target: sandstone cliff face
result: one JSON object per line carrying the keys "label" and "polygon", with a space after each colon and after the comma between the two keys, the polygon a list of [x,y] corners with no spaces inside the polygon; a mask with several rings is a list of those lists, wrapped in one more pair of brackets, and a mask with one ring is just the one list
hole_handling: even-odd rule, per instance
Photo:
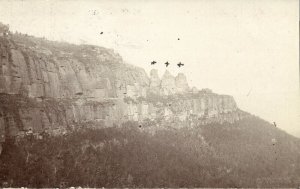
{"label": "sandstone cliff face", "polygon": [[150,90],[152,93],[159,94],[161,83],[161,81],[158,75],[158,70],[154,69],[152,69],[150,73]]}
{"label": "sandstone cliff face", "polygon": [[177,92],[181,93],[185,93],[185,92],[189,91],[189,87],[186,77],[183,73],[180,73],[176,76],[175,81],[177,89]]}
{"label": "sandstone cliff face", "polygon": [[[61,47],[48,47],[41,42],[37,40],[32,44],[22,38],[22,36],[15,36],[11,39],[1,38],[1,47],[0,88],[1,92],[9,94],[24,94],[34,98],[40,97],[61,98],[75,98],[82,96],[89,98],[113,98],[123,96],[128,92],[132,96],[136,95],[139,96],[146,93],[139,89],[148,85],[148,78],[145,72],[139,68],[124,64],[119,56],[108,50],[96,47],[88,46],[78,46],[71,52],[62,50],[57,52],[55,48],[63,48]],[[67,45],[61,45],[65,48],[72,48]]]}
{"label": "sandstone cliff face", "polygon": [[151,93],[157,94],[160,95],[168,95],[181,94],[185,93],[190,92],[190,90],[186,77],[183,73],[179,73],[175,78],[167,69],[165,72],[162,77],[162,79],[160,79],[158,75],[158,71],[156,69],[152,69],[150,73],[150,88]]}
{"label": "sandstone cliff face", "polygon": [[172,75],[171,74],[167,69],[162,77],[161,82],[161,90],[160,94],[163,95],[171,95],[176,93],[177,92],[176,88],[175,77]]}
{"label": "sandstone cliff face", "polygon": [[143,69],[123,63],[122,58],[112,50],[100,47],[83,45],[78,46],[69,44],[59,43],[22,35],[10,35],[0,37],[0,141],[9,136],[21,135],[28,130],[38,133],[42,132],[61,133],[69,129],[73,129],[82,123],[93,123],[93,127],[118,125],[126,121],[164,120],[170,122],[187,122],[193,118],[198,119],[203,118],[203,122],[216,121],[233,121],[241,118],[233,97],[214,94],[210,92],[197,91],[189,92],[189,87],[186,78],[182,73],[175,78],[167,70],[160,81],[157,70],[150,71],[150,79]]}

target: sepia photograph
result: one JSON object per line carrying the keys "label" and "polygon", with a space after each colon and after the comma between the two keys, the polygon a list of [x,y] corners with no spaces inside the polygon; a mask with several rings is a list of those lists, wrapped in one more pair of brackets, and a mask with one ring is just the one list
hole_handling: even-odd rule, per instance
{"label": "sepia photograph", "polygon": [[300,188],[300,131],[299,4],[299,0],[147,0],[0,0],[0,188],[219,188]]}

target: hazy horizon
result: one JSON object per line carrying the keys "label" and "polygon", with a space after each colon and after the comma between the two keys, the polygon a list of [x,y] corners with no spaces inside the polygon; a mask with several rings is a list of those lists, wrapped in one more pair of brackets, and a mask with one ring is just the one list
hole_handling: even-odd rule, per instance
{"label": "hazy horizon", "polygon": [[[125,62],[144,68],[149,76],[150,69],[158,69],[161,76],[166,69],[163,63],[168,61],[172,64],[167,68],[174,75],[181,71],[186,74],[189,84],[198,88],[210,88],[217,93],[233,95],[240,109],[247,111],[270,122],[276,122],[278,127],[293,135],[300,137],[299,61],[299,3],[295,0],[288,1],[280,0],[276,1],[266,0],[243,1],[233,0],[223,1],[219,0],[207,1],[97,1],[37,1],[0,1],[0,22],[10,25],[11,31],[16,31],[39,37],[44,37],[50,40],[63,41],[78,44],[93,44],[113,49],[121,55]],[[180,61],[186,65],[178,69],[176,64]],[[154,66],[149,65],[154,60],[160,63]]]}

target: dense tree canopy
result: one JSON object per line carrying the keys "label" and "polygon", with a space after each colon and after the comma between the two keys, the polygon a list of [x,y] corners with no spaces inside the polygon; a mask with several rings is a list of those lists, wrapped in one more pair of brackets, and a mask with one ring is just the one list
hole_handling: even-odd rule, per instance
{"label": "dense tree canopy", "polygon": [[194,128],[185,127],[180,129],[161,129],[154,132],[147,132],[135,122],[129,122],[120,127],[115,127],[95,130],[87,129],[70,133],[66,136],[58,136],[54,137],[46,136],[42,139],[34,139],[29,136],[18,141],[12,140],[6,142],[3,146],[3,151],[0,157],[0,181],[14,187],[57,187],[63,184],[67,186],[96,187],[258,187],[293,187],[299,185],[300,169],[300,146],[299,140],[275,128],[270,124],[254,117],[250,117],[232,124],[218,124],[200,125]]}

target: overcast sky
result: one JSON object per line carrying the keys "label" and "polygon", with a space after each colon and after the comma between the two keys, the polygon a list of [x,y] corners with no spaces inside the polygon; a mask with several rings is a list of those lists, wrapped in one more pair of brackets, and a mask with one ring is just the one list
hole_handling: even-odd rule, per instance
{"label": "overcast sky", "polygon": [[[236,0],[170,1],[164,0],[144,1],[140,0],[124,1],[41,1],[0,1],[0,21],[10,25],[11,30],[59,41],[65,41],[78,44],[84,43],[97,45],[115,49],[127,63],[133,64],[144,68],[148,72],[153,68],[159,69],[160,76],[166,69],[162,63],[168,60],[171,64],[168,69],[171,73],[176,74],[181,71],[186,74],[190,84],[199,88],[211,88],[214,92],[233,95],[240,108],[265,119],[271,122],[275,121],[279,127],[294,135],[300,136],[299,66],[299,28],[298,24],[299,10],[298,0],[258,0],[246,1]],[[180,68],[174,65],[180,61],[186,65]],[[149,65],[152,60],[158,61],[158,65],[153,66]]]}

